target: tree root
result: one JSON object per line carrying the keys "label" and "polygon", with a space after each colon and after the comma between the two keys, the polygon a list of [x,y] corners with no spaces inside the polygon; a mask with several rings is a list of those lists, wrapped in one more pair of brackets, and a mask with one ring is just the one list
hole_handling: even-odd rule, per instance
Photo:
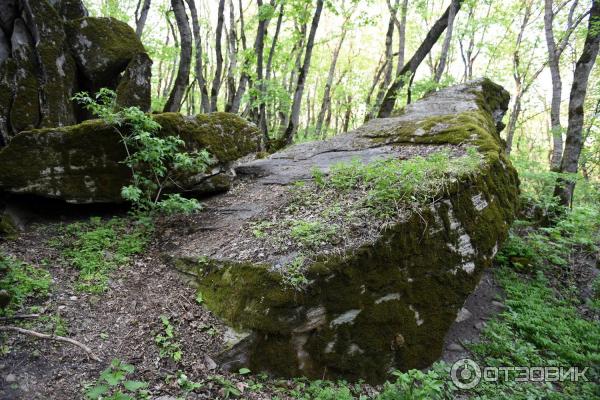
{"label": "tree root", "polygon": [[96,361],[101,362],[102,360],[96,355],[93,352],[89,347],[80,342],[73,339],[61,336],[44,334],[32,330],[24,329],[19,327],[13,326],[0,326],[0,331],[12,331],[23,334],[33,336],[38,338],[52,340],[69,343],[74,345],[80,348],[86,352],[90,358]]}

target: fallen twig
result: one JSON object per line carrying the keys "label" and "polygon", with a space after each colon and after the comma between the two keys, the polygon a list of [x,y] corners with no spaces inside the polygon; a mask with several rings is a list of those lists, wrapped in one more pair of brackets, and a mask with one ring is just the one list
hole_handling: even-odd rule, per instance
{"label": "fallen twig", "polygon": [[52,340],[69,343],[79,347],[87,353],[90,358],[98,362],[102,361],[98,356],[94,354],[92,350],[87,346],[80,342],[73,339],[61,336],[55,335],[50,335],[41,333],[34,331],[13,326],[0,326],[0,331],[12,331],[36,337],[38,338]]}
{"label": "fallen twig", "polygon": [[17,320],[35,318],[37,318],[41,315],[39,314],[15,314],[17,315],[2,317],[0,317],[0,321]]}

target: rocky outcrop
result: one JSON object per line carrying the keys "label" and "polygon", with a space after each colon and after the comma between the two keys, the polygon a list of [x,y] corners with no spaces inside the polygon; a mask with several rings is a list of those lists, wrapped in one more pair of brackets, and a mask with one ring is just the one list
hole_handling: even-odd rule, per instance
{"label": "rocky outcrop", "polygon": [[[71,98],[75,92],[83,90],[94,92],[103,86],[113,89],[122,88],[120,99],[123,105],[136,105],[147,111],[150,105],[150,70],[151,62],[135,33],[127,24],[108,18],[89,18],[81,0],[5,0],[0,3],[0,146],[5,145],[19,131],[37,128],[72,125],[90,117],[86,113],[74,108]],[[137,94],[131,97],[132,89]]]}
{"label": "rocky outcrop", "polygon": [[[254,371],[267,370],[279,375],[355,379],[382,382],[393,369],[425,368],[440,356],[446,332],[501,245],[518,206],[518,177],[505,154],[499,132],[509,99],[507,92],[487,79],[439,91],[408,107],[393,118],[373,120],[354,131],[328,140],[296,145],[262,160],[242,164],[235,169],[244,179],[227,193],[207,201],[205,210],[193,219],[175,220],[165,230],[165,256],[179,270],[189,276],[202,294],[205,306],[229,324],[228,342],[218,358],[224,367],[235,369],[244,366]],[[390,165],[419,165],[427,159],[442,185],[418,180],[418,167],[412,176],[405,168],[407,183],[385,170]],[[358,178],[370,183],[383,174],[391,176],[394,184],[381,187],[383,193],[355,189]],[[414,184],[429,187],[431,192],[398,199],[396,191]],[[375,164],[379,169],[360,169]],[[394,202],[385,203],[387,194]]]}
{"label": "rocky outcrop", "polygon": [[[119,135],[115,129],[98,120],[89,120],[77,125],[24,131],[15,136],[8,145],[0,151],[0,188],[6,192],[30,194],[60,199],[73,203],[83,203],[122,202],[121,188],[129,184],[131,179],[130,171],[121,163],[127,156]],[[213,158],[209,170],[203,174],[187,177],[184,182],[179,182],[178,190],[199,193],[213,193],[228,189],[233,179],[232,164],[238,158],[261,151],[261,137],[256,127],[240,117],[231,114],[219,113],[189,117],[176,113],[153,114],[154,119],[162,126],[160,134],[180,136],[185,142],[187,150],[191,152],[207,149]]]}

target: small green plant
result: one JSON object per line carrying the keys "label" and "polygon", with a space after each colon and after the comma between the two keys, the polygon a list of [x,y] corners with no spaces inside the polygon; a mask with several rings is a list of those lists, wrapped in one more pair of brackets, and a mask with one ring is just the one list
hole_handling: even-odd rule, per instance
{"label": "small green plant", "polygon": [[259,221],[261,222],[254,223],[251,228],[252,230],[252,234],[257,238],[263,238],[267,236],[267,230],[273,226],[274,225],[272,222],[266,221]]}
{"label": "small green plant", "polygon": [[[458,157],[454,157],[447,151],[440,151],[424,157],[417,157],[407,160],[402,160],[393,158],[378,160],[365,164],[358,159],[333,165],[327,180],[318,186],[330,187],[343,192],[353,190],[366,193],[364,205],[372,210],[378,217],[391,217],[396,214],[400,205],[413,204],[418,205],[441,194],[460,178],[477,171],[483,161],[483,156],[474,148],[468,148],[465,155]],[[320,180],[325,179],[318,174]]]}
{"label": "small green plant", "polygon": [[66,240],[61,246],[65,246],[64,255],[67,261],[80,272],[76,286],[77,290],[90,293],[100,293],[106,290],[110,271],[127,264],[133,255],[141,253],[148,242],[152,227],[146,220],[141,220],[130,223],[126,220],[121,218],[113,218],[109,220],[105,220],[98,218],[91,218],[88,223],[77,223],[68,225],[65,231]]}
{"label": "small green plant", "polygon": [[122,197],[133,204],[140,210],[150,211],[155,210],[166,213],[184,212],[189,213],[201,207],[196,199],[187,199],[177,194],[163,195],[166,189],[184,175],[196,174],[205,171],[211,157],[206,150],[191,153],[184,150],[185,143],[180,137],[160,135],[161,126],[148,115],[137,107],[119,108],[116,103],[116,92],[103,88],[93,97],[85,92],[76,93],[73,100],[114,128],[119,135],[126,150],[127,156],[123,162],[131,169],[132,183],[121,190]]}
{"label": "small green plant", "polygon": [[298,220],[296,221],[292,221],[291,225],[290,236],[302,244],[307,247],[314,247],[327,242],[333,238],[335,234],[335,228],[331,226],[327,226],[319,221],[314,221]]}
{"label": "small green plant", "polygon": [[149,394],[147,390],[148,384],[142,381],[128,380],[127,375],[133,373],[135,369],[132,365],[127,364],[115,358],[109,367],[102,372],[96,384],[95,384],[85,392],[86,398],[90,400],[124,400],[145,399],[149,398]]}
{"label": "small green plant", "polygon": [[241,395],[241,392],[233,382],[223,377],[219,376],[212,376],[208,378],[220,386],[221,386],[221,392],[224,399],[227,399],[231,397],[237,397]]}
{"label": "small green plant", "polygon": [[450,398],[450,394],[454,391],[454,387],[447,382],[449,374],[449,369],[442,363],[436,363],[432,369],[425,373],[419,370],[410,370],[406,372],[395,371],[391,374],[396,378],[395,382],[386,382],[383,389],[377,400],[438,400]]}
{"label": "small green plant", "polygon": [[173,381],[184,393],[184,397],[185,397],[195,390],[203,387],[204,384],[190,380],[185,373],[181,371],[177,371],[174,377],[173,375],[167,375],[167,381]]}
{"label": "small green plant", "polygon": [[45,269],[39,268],[18,260],[16,258],[0,254],[0,272],[3,276],[0,280],[0,290],[5,290],[8,294],[10,298],[10,303],[7,308],[0,309],[0,315],[11,314],[20,309],[25,301],[28,299],[46,297],[49,293],[52,280],[50,274]]}
{"label": "small green plant", "polygon": [[181,361],[183,355],[180,344],[175,337],[174,328],[168,317],[162,315],[160,318],[163,326],[163,330],[155,336],[155,341],[159,349],[159,353],[160,357],[168,357],[177,362]]}
{"label": "small green plant", "polygon": [[308,280],[304,274],[304,267],[306,258],[302,255],[298,255],[286,266],[285,271],[283,275],[283,280],[285,284],[289,286],[298,290],[302,288],[308,284]]}

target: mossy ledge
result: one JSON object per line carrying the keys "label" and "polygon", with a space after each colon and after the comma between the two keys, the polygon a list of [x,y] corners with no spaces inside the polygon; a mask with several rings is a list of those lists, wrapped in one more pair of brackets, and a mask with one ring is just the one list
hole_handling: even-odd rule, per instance
{"label": "mossy ledge", "polygon": [[[25,131],[16,135],[7,146],[0,150],[0,189],[13,193],[23,193],[61,199],[73,203],[122,203],[121,188],[130,183],[130,172],[122,162],[127,156],[117,130],[99,120],[90,120],[76,125]],[[184,116],[178,113],[153,114],[154,119],[162,125],[161,134],[179,136],[186,142],[186,150],[191,152],[207,149],[213,157],[207,173],[187,177],[179,184],[187,191],[203,194],[227,190],[232,180],[232,166],[235,159],[261,151],[261,135],[254,125],[233,114],[219,113],[195,116]]]}
{"label": "mossy ledge", "polygon": [[[439,91],[408,107],[400,117],[372,121],[355,131],[327,141],[298,145],[271,156],[238,167],[238,173],[249,174],[249,180],[240,188],[207,205],[211,208],[197,217],[196,226],[186,226],[188,237],[178,237],[183,244],[165,255],[177,269],[190,276],[203,296],[205,306],[228,323],[232,330],[231,341],[219,358],[223,366],[234,370],[243,366],[255,371],[267,370],[278,375],[336,378],[382,382],[393,369],[425,368],[440,356],[445,334],[507,235],[508,228],[518,208],[518,176],[506,156],[498,132],[508,101],[508,93],[487,79]],[[300,290],[285,283],[285,264],[296,255],[291,249],[271,256],[244,246],[249,239],[240,227],[268,218],[272,209],[286,206],[290,189],[285,186],[300,180],[310,180],[310,166],[317,166],[326,173],[332,164],[357,158],[366,161],[383,157],[405,157],[423,146],[475,146],[484,157],[480,170],[458,180],[437,200],[387,224],[373,240],[354,248],[313,254],[305,270],[306,285]]]}

